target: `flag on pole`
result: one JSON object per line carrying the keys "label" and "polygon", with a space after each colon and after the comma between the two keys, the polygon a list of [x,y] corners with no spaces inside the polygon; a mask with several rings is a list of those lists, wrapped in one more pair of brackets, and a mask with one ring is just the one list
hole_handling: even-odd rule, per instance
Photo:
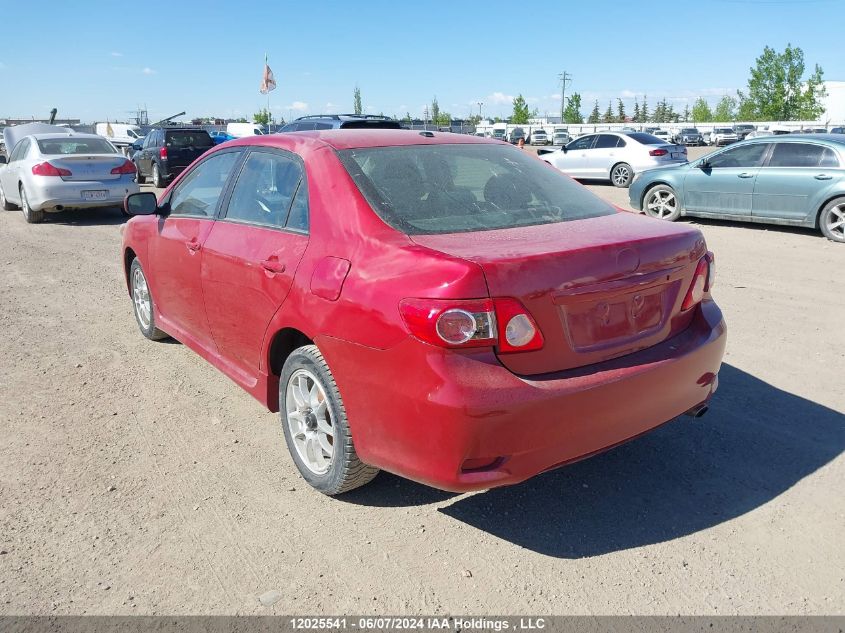
{"label": "flag on pole", "polygon": [[260,94],[267,94],[276,88],[276,82],[273,73],[268,64],[266,56],[265,57],[265,65],[260,90]]}
{"label": "flag on pole", "polygon": [[107,121],[106,136],[110,138],[114,137],[114,132],[110,122]]}

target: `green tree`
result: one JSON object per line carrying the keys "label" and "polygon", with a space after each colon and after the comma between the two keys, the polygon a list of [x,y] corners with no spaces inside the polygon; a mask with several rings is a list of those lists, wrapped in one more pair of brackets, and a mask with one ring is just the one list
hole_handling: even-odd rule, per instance
{"label": "green tree", "polygon": [[688,103],[685,107],[682,117],[683,121],[686,122],[690,121],[691,113],[691,112],[690,108]]}
{"label": "green tree", "polygon": [[437,125],[439,124],[440,116],[440,110],[438,101],[435,95],[432,101],[430,109],[430,115],[432,122],[432,124]]}
{"label": "green tree", "polygon": [[718,122],[727,122],[735,119],[737,106],[737,100],[726,94],[718,103],[713,113],[714,120]]}
{"label": "green tree", "polygon": [[596,100],[592,111],[588,119],[588,123],[596,124],[600,122],[601,117],[598,100]]}
{"label": "green tree", "polygon": [[581,103],[581,97],[579,93],[573,93],[567,100],[567,104],[564,113],[564,122],[571,124],[580,124],[584,122],[583,116],[580,111]]}
{"label": "green tree", "polygon": [[253,115],[253,122],[259,125],[265,126],[269,126],[272,121],[272,116],[270,112],[265,107],[258,112]]}
{"label": "green tree", "polygon": [[412,122],[412,118],[409,112],[406,112],[406,114],[403,120],[404,121],[410,123]]}
{"label": "green tree", "polygon": [[527,124],[531,115],[531,113],[525,100],[520,93],[513,101],[513,111],[510,122],[514,124]]}
{"label": "green tree", "polygon": [[757,59],[755,67],[751,68],[747,94],[738,90],[739,106],[739,117],[744,120],[770,120],[774,121],[795,120],[815,120],[824,113],[823,99],[827,94],[823,84],[823,69],[817,64],[808,78],[804,79],[805,71],[804,55],[801,48],[788,45],[782,54],[767,46]]}
{"label": "green tree", "polygon": [[639,122],[641,117],[641,112],[639,103],[637,98],[635,96],[635,101],[633,115],[632,120],[635,122]]}
{"label": "green tree", "polygon": [[655,107],[654,112],[652,116],[654,122],[659,123],[663,123],[665,118],[665,107],[663,101],[658,101]]}
{"label": "green tree", "polygon": [[618,121],[622,123],[626,122],[626,114],[624,104],[621,98],[617,98],[617,117]]}
{"label": "green tree", "polygon": [[691,113],[693,122],[709,122],[713,120],[713,115],[709,105],[705,99],[700,96],[694,103]]}
{"label": "green tree", "polygon": [[613,112],[612,105],[612,101],[608,101],[608,106],[602,118],[602,123],[610,123],[615,122],[615,118]]}
{"label": "green tree", "polygon": [[640,111],[640,118],[641,122],[650,122],[650,115],[647,98],[647,95],[644,95],[644,97]]}
{"label": "green tree", "polygon": [[353,96],[353,110],[354,114],[358,115],[362,114],[363,110],[362,104],[361,93],[360,88],[356,85],[354,89]]}

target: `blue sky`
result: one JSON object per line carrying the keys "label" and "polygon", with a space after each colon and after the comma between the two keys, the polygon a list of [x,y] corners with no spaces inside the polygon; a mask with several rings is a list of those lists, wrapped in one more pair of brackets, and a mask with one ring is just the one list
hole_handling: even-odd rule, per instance
{"label": "blue sky", "polygon": [[366,110],[375,113],[418,116],[436,94],[441,109],[459,117],[479,112],[476,103],[482,100],[484,116],[510,114],[512,96],[521,93],[541,113],[559,111],[559,73],[566,69],[574,78],[567,90],[581,92],[586,116],[597,98],[604,110],[609,99],[621,97],[631,106],[634,96],[647,94],[651,103],[666,97],[680,109],[700,95],[713,101],[746,85],[749,69],[766,44],[782,50],[788,42],[803,48],[808,67],[820,63],[827,79],[845,80],[845,58],[841,51],[845,0],[731,0],[604,2],[409,2],[370,0],[363,2],[154,1],[131,3],[100,0],[43,0],[39,2],[0,0],[3,45],[0,49],[0,117],[47,116],[51,107],[58,107],[60,116],[85,120],[124,120],[145,103],[152,119],[186,111],[188,116],[250,116],[267,103],[258,91],[266,51],[279,86],[269,99],[275,116],[351,111],[354,85],[359,84]]}

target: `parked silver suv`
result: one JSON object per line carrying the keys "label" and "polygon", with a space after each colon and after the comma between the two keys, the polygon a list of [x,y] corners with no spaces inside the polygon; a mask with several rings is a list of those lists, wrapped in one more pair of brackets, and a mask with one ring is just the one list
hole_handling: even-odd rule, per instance
{"label": "parked silver suv", "polygon": [[677,144],[688,145],[704,145],[704,140],[697,128],[683,128],[675,134],[673,140]]}
{"label": "parked silver suv", "polygon": [[534,130],[530,133],[530,145],[546,145],[550,142],[546,131],[542,129]]}
{"label": "parked silver suv", "polygon": [[723,146],[739,141],[739,138],[735,131],[731,128],[725,127],[721,127],[717,128],[714,128],[710,135],[709,142],[710,145]]}

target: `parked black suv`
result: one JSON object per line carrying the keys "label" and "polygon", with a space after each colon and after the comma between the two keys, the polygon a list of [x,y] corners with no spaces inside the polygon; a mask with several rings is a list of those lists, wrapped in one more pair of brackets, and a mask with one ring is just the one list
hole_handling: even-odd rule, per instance
{"label": "parked black suv", "polygon": [[141,149],[135,153],[132,159],[137,169],[137,182],[142,185],[149,176],[155,187],[163,187],[196,159],[215,145],[207,131],[200,129],[172,127],[174,128],[153,128],[146,135]]}
{"label": "parked black suv", "polygon": [[301,117],[285,125],[277,133],[313,130],[346,129],[401,129],[402,127],[399,121],[384,116],[372,115],[339,114],[335,115],[311,115]]}

